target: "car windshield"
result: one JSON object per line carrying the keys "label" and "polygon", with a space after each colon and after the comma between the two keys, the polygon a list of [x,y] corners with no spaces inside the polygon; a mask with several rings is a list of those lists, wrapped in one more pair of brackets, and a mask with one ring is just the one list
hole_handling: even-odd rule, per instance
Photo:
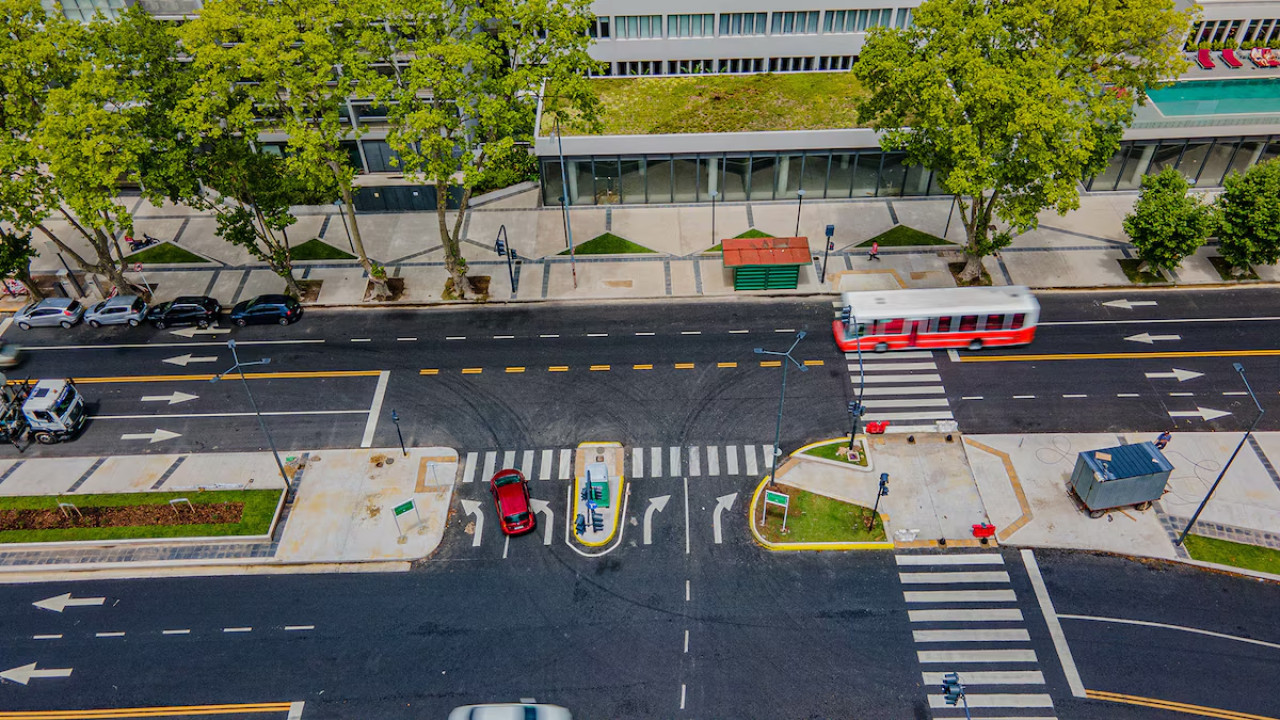
{"label": "car windshield", "polygon": [[528,511],[526,511],[505,516],[503,521],[507,524],[518,524],[522,523],[528,519],[530,515]]}
{"label": "car windshield", "polygon": [[501,487],[519,482],[519,477],[513,474],[511,475],[502,476],[494,479],[493,483],[495,487]]}
{"label": "car windshield", "polygon": [[143,306],[143,301],[139,298],[134,300],[130,307],[130,311],[137,312],[141,310]]}
{"label": "car windshield", "polygon": [[65,386],[57,402],[52,406],[52,411],[55,416],[60,417],[66,412],[71,405],[75,396],[70,386]]}

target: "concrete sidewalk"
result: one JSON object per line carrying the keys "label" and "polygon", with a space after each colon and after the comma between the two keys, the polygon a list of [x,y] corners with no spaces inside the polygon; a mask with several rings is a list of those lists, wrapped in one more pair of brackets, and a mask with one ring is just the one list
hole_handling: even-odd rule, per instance
{"label": "concrete sidewalk", "polygon": [[[536,188],[471,207],[463,221],[464,252],[474,275],[490,275],[492,300],[592,299],[733,296],[732,279],[717,253],[707,252],[715,243],[751,229],[782,237],[796,232],[796,203],[788,201],[716,204],[714,235],[710,205],[628,205],[576,207],[569,211],[576,246],[608,231],[651,249],[653,254],[562,256],[567,246],[561,209],[539,207]],[[909,287],[945,287],[955,285],[946,264],[958,261],[964,230],[946,197],[809,201],[800,212],[799,233],[808,237],[816,261],[802,268],[796,291],[756,291],[751,294],[808,294]],[[1046,212],[1038,229],[1017,237],[1012,246],[985,261],[994,283],[1049,287],[1131,286],[1117,260],[1134,256],[1120,225],[1136,193],[1084,194],[1080,209],[1062,217]],[[149,233],[208,259],[202,263],[146,266],[131,278],[154,285],[159,301],[183,294],[209,294],[228,305],[260,293],[281,291],[283,282],[243,250],[216,237],[213,217],[174,204],[155,208],[139,198],[124,199],[136,215],[135,234]],[[358,216],[368,254],[405,282],[405,295],[394,304],[440,303],[447,276],[434,213],[370,213]],[[318,305],[361,304],[368,280],[356,261],[308,261],[296,263],[298,277],[322,281]],[[295,245],[316,237],[344,251],[351,245],[335,207],[296,207],[299,220],[289,231]],[[900,224],[957,242],[952,246],[882,248],[880,262],[870,262],[858,244]],[[1189,258],[1170,281],[1190,285],[1223,283],[1208,260],[1217,250],[1208,246]],[[34,271],[51,275],[64,267],[55,245],[37,235]],[[496,255],[494,241],[501,226],[523,260],[517,265],[514,292],[505,259]],[[828,259],[825,282],[821,276],[824,229],[835,224],[835,250]],[[50,228],[72,246],[89,251],[68,225],[50,221]],[[1280,266],[1256,268],[1262,281],[1280,282]],[[6,298],[0,308],[21,303]]]}
{"label": "concrete sidewalk", "polygon": [[[446,448],[414,448],[405,458],[398,449],[317,450],[287,455],[286,464],[294,489],[270,537],[225,537],[146,541],[90,541],[44,544],[40,546],[0,545],[0,578],[33,572],[115,569],[125,570],[256,566],[265,567],[311,566],[351,563],[374,563],[383,568],[406,567],[408,562],[428,556],[441,542],[458,467],[456,451]],[[128,456],[14,460],[0,464],[0,495],[49,495],[51,500],[73,502],[77,495],[108,493],[198,492],[202,489],[281,489],[285,486],[270,453],[214,453],[208,454]],[[412,499],[415,507],[397,518],[392,509]]]}

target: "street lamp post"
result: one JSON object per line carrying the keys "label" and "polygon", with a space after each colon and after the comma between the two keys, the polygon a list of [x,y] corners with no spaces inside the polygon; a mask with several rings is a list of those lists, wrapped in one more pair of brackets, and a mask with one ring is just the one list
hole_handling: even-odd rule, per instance
{"label": "street lamp post", "polygon": [[798,199],[797,217],[796,224],[795,236],[799,238],[800,227],[800,223],[803,200],[805,193],[805,189],[798,189],[796,192]]}
{"label": "street lamp post", "polygon": [[555,118],[555,130],[562,183],[562,192],[561,197],[566,239],[569,249],[573,286],[576,290],[578,286],[576,271],[576,262],[571,223],[568,208],[568,190],[566,165],[563,151],[562,136],[558,114]]}
{"label": "street lamp post", "polygon": [[500,226],[495,242],[495,250],[500,257],[506,257],[508,267],[512,296],[514,298],[516,291],[516,285],[514,271],[513,262],[517,257],[517,253],[515,249],[509,245],[505,228],[505,224]]}
{"label": "street lamp post", "polygon": [[398,413],[393,409],[391,413],[391,418],[396,428],[399,442],[402,451],[402,455],[407,457],[407,451],[400,426]]}
{"label": "street lamp post", "polygon": [[1227,462],[1222,469],[1177,540],[1175,545],[1182,545],[1208,502],[1221,482],[1232,463],[1262,418],[1265,412],[1253,391],[1245,375],[1243,365],[1238,363],[1233,363],[1233,367],[1240,375],[1250,396],[1258,410],[1258,414],[1242,438]]}
{"label": "street lamp post", "polygon": [[781,451],[779,446],[780,440],[780,430],[784,405],[788,366],[788,362],[795,364],[801,372],[806,372],[807,368],[790,354],[807,333],[799,331],[791,347],[786,352],[767,351],[761,348],[755,348],[754,353],[780,356],[786,359],[781,363],[783,368],[780,399],[776,421],[775,438],[772,468],[769,481],[770,486],[775,485],[778,460]]}
{"label": "street lamp post", "polygon": [[709,195],[711,199],[711,237],[711,247],[714,247],[718,242],[716,235],[716,202],[719,192],[717,191],[710,191]]}
{"label": "street lamp post", "polygon": [[352,253],[355,253],[354,245],[348,224],[345,217],[342,199],[334,200],[334,204],[339,208],[339,215],[346,233]]}
{"label": "street lamp post", "polygon": [[265,435],[281,476],[285,484],[286,490],[290,489],[291,483],[289,476],[286,472],[273,439],[265,423],[264,419],[247,382],[243,368],[249,366],[266,365],[270,364],[270,358],[263,358],[257,361],[245,363],[240,362],[236,350],[236,344],[235,339],[227,340],[227,345],[233,356],[235,365],[210,379],[211,384],[218,381],[233,371],[238,373],[257,419],[261,429]]}
{"label": "street lamp post", "polygon": [[825,235],[827,240],[824,251],[822,270],[822,276],[819,281],[825,284],[827,275],[828,256],[833,247],[833,238],[835,230],[834,224],[827,224],[825,231]]}

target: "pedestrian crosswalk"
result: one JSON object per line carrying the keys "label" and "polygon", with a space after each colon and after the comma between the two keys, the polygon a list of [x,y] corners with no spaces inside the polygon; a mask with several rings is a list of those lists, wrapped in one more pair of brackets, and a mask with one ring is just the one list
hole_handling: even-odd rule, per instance
{"label": "pedestrian crosswalk", "polygon": [[[772,470],[773,444],[729,445],[655,446],[631,447],[625,474],[631,479],[682,477],[736,477],[742,475],[753,478],[761,477]],[[462,473],[462,483],[485,482],[499,469],[514,467],[522,472],[528,480],[570,480],[573,476],[574,448],[493,450],[466,452]]]}
{"label": "pedestrian crosswalk", "polygon": [[864,422],[889,421],[888,432],[918,432],[935,430],[937,422],[954,420],[936,362],[932,351],[904,351],[887,353],[862,353],[861,367],[857,352],[845,353],[855,398],[861,390],[862,403],[865,409]]}
{"label": "pedestrian crosswalk", "polygon": [[996,718],[1003,720],[1054,720],[1053,704],[1014,591],[1002,556],[997,553],[959,553],[942,555],[897,555],[896,558],[924,685],[929,689],[929,704],[935,718],[964,718],[964,705],[948,705],[942,689],[944,675],[957,672],[965,690],[965,699],[975,718]]}

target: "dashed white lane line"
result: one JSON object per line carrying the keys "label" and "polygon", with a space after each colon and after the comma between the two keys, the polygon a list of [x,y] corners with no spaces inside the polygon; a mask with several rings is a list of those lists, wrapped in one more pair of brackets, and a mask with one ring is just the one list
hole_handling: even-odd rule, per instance
{"label": "dashed white lane line", "polygon": [[1190,392],[1170,392],[1168,396],[1175,397],[1190,397],[1194,396],[1194,393]]}
{"label": "dashed white lane line", "polygon": [[1137,393],[1118,393],[1115,397],[1122,398],[1135,398],[1141,396]]}
{"label": "dashed white lane line", "polygon": [[285,631],[305,631],[314,630],[315,626],[313,625],[291,625],[283,627]]}
{"label": "dashed white lane line", "polygon": [[559,334],[542,334],[538,337],[543,338],[548,338],[552,339],[559,338]]}
{"label": "dashed white lane line", "polygon": [[411,342],[419,340],[417,337],[397,337],[397,342]]}
{"label": "dashed white lane line", "polygon": [[189,635],[191,631],[190,629],[170,629],[162,631],[162,635]]}
{"label": "dashed white lane line", "polygon": [[466,340],[466,336],[446,336],[445,340]]}
{"label": "dashed white lane line", "polygon": [[686,699],[686,685],[682,683],[681,687],[680,704],[680,709],[683,710],[685,709]]}
{"label": "dashed white lane line", "polygon": [[691,581],[687,579],[686,581],[685,596],[685,601],[688,602],[690,601],[691,593]]}
{"label": "dashed white lane line", "polygon": [[982,400],[985,398],[982,396],[962,396],[961,400]]}
{"label": "dashed white lane line", "polygon": [[610,335],[607,333],[589,333],[585,336],[590,337],[607,337]]}
{"label": "dashed white lane line", "polygon": [[365,343],[372,342],[372,338],[352,338],[349,342],[356,343]]}
{"label": "dashed white lane line", "polygon": [[491,339],[513,339],[516,337],[513,335],[494,335]]}
{"label": "dashed white lane line", "polygon": [[126,633],[122,631],[118,632],[104,632],[96,633],[94,637],[103,638],[111,638],[124,637]]}
{"label": "dashed white lane line", "polygon": [[795,328],[780,328],[773,331],[776,333],[791,333],[795,332]]}
{"label": "dashed white lane line", "polygon": [[252,631],[252,627],[226,627],[222,629],[224,633],[247,633]]}
{"label": "dashed white lane line", "polygon": [[686,629],[684,632],[684,653],[688,653],[689,647],[689,631]]}
{"label": "dashed white lane line", "polygon": [[634,333],[637,336],[654,336],[657,334],[654,332],[638,332]]}
{"label": "dashed white lane line", "polygon": [[1089,396],[1086,394],[1063,394],[1061,397],[1065,399],[1073,399],[1086,398]]}
{"label": "dashed white lane line", "polygon": [[700,331],[683,331],[682,330],[681,335],[700,335],[703,333]]}
{"label": "dashed white lane line", "polygon": [[51,634],[47,635],[35,635],[31,638],[34,640],[53,640],[60,639],[64,636],[61,634]]}
{"label": "dashed white lane line", "polygon": [[750,330],[741,329],[743,330],[733,330],[727,331],[731,334],[748,334]]}
{"label": "dashed white lane line", "polygon": [[1015,395],[1011,397],[1014,399],[1034,399],[1037,397],[1034,395]]}
{"label": "dashed white lane line", "polygon": [[1245,391],[1228,391],[1221,394],[1227,396],[1246,396],[1248,393]]}

